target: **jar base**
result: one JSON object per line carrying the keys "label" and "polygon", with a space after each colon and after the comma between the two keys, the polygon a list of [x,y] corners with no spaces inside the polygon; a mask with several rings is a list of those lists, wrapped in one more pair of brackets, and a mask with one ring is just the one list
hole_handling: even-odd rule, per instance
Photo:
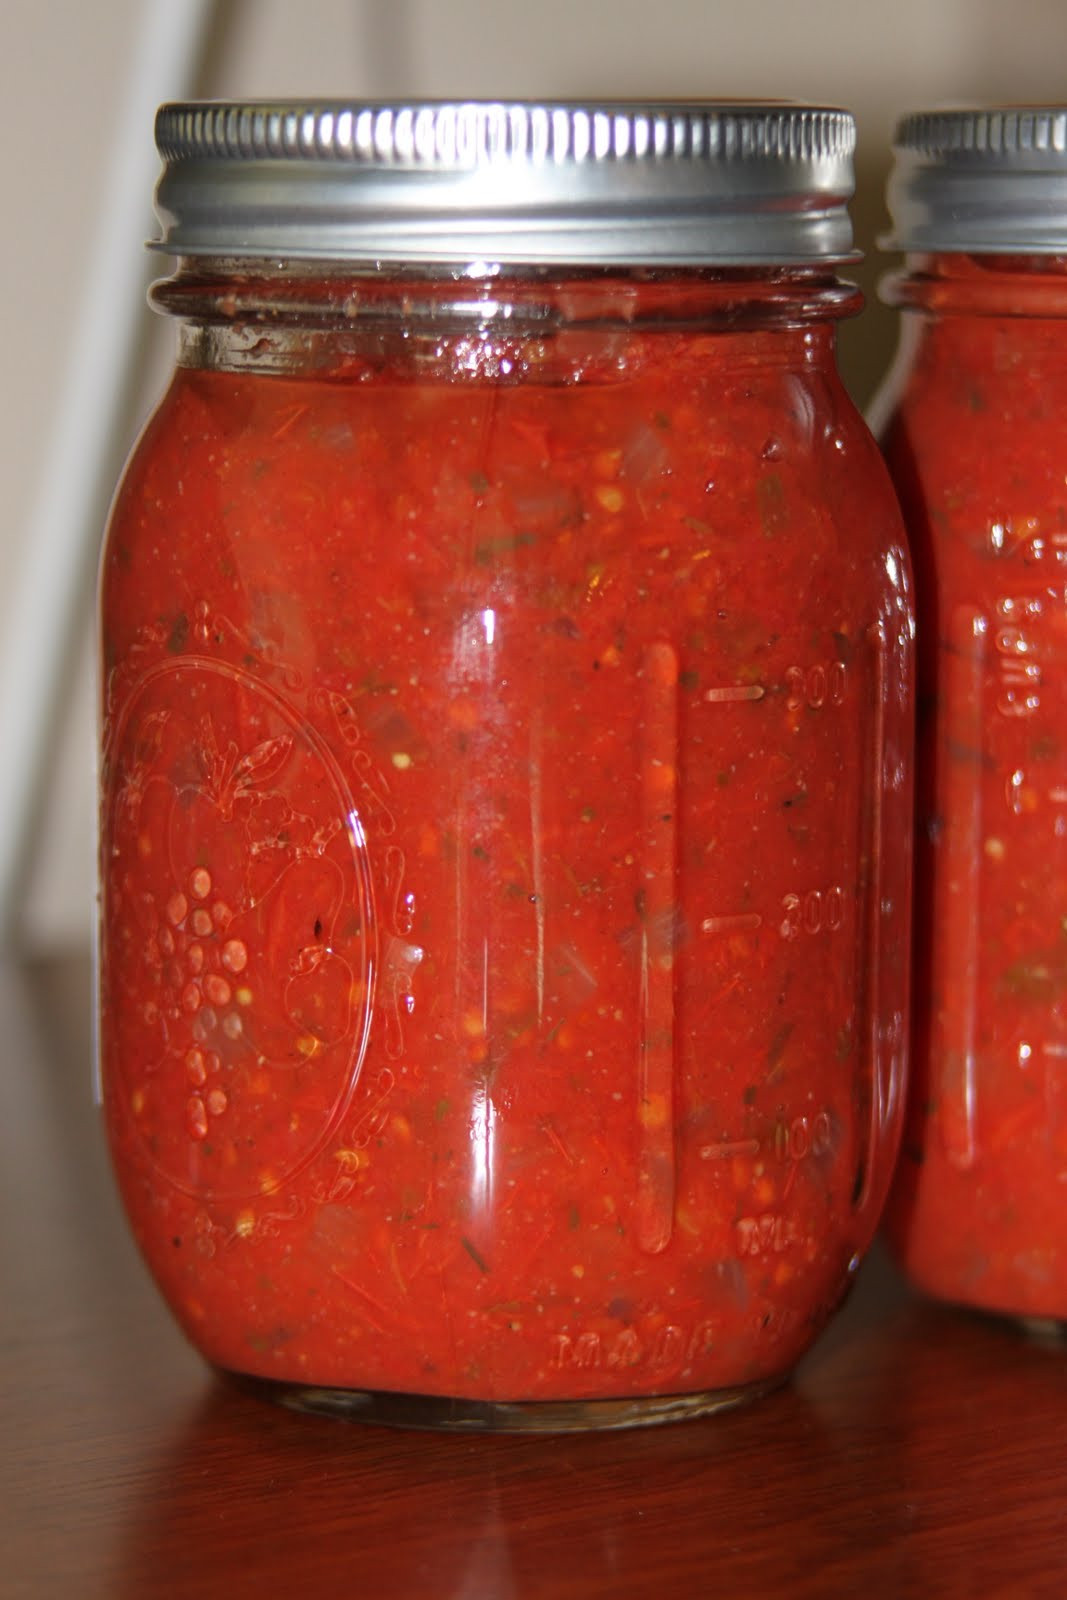
{"label": "jar base", "polygon": [[224,1375],[243,1389],[294,1411],[398,1428],[463,1433],[560,1433],[619,1430],[668,1424],[705,1417],[752,1403],[784,1384],[788,1375],[718,1390],[625,1399],[589,1399],[507,1402],[378,1391],[365,1391],[293,1383],[229,1372]]}

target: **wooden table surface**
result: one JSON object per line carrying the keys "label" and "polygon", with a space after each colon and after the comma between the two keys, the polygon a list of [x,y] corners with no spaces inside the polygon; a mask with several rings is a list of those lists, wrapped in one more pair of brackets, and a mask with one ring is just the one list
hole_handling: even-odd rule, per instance
{"label": "wooden table surface", "polygon": [[129,1243],[109,1175],[90,1087],[88,963],[74,960],[0,969],[0,1588],[0,1597],[182,1597],[425,1596],[440,1600],[522,1597],[788,1597],[1067,1596],[1067,1349],[1030,1344],[1005,1325],[928,1306],[912,1297],[877,1253],[864,1268],[851,1302],[787,1387],[751,1408],[704,1421],[627,1433],[546,1438],[450,1437],[298,1417],[240,1392],[211,1374],[177,1334]]}

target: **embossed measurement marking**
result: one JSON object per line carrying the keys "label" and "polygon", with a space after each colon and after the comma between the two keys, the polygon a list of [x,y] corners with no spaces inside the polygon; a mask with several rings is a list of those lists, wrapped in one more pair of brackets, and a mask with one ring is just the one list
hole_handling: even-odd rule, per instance
{"label": "embossed measurement marking", "polygon": [[749,702],[762,700],[766,692],[765,687],[759,684],[714,687],[705,691],[704,700],[714,703]]}
{"label": "embossed measurement marking", "polygon": [[773,1213],[766,1213],[761,1215],[739,1218],[735,1225],[736,1252],[740,1258],[784,1254],[793,1245],[802,1242],[795,1220],[790,1216]]}
{"label": "embossed measurement marking", "polygon": [[976,1136],[977,1032],[979,969],[978,943],[981,846],[983,827],[983,792],[974,763],[954,759],[953,750],[981,751],[983,731],[983,695],[991,644],[989,620],[980,610],[961,604],[948,617],[943,697],[941,809],[946,820],[940,848],[940,876],[935,885],[934,918],[942,932],[934,950],[932,990],[941,997],[932,1032],[931,1060],[936,1063],[942,1141],[947,1159],[962,1172],[973,1166],[977,1156]]}
{"label": "embossed measurement marking", "polygon": [[701,1147],[699,1153],[701,1159],[705,1161],[727,1159],[735,1157],[757,1155],[761,1148],[759,1139],[752,1138],[739,1140],[726,1140]]}
{"label": "embossed measurement marking", "polygon": [[708,934],[744,931],[755,931],[762,926],[762,916],[757,913],[738,913],[740,914],[706,917],[701,924],[701,931]]}
{"label": "embossed measurement marking", "polygon": [[1045,609],[1042,597],[1009,595],[998,598],[996,605],[997,628],[993,639],[1000,691],[996,703],[998,712],[1005,717],[1030,717],[1040,708],[1043,677],[1037,656],[1036,630]]}
{"label": "embossed measurement marking", "polygon": [[889,1102],[896,1071],[888,1043],[884,1047],[886,1059],[883,1067],[883,1021],[885,1006],[881,990],[882,970],[883,863],[886,853],[885,820],[885,796],[888,788],[887,767],[886,712],[890,701],[885,625],[878,621],[865,628],[864,641],[872,679],[865,739],[867,758],[864,764],[866,792],[860,811],[861,829],[858,841],[859,861],[868,861],[863,887],[866,954],[858,1013],[865,1042],[859,1103],[866,1128],[865,1146],[861,1145],[858,1192],[854,1209],[861,1212],[869,1206],[884,1122],[884,1108]]}
{"label": "embossed measurement marking", "polygon": [[636,1230],[639,1247],[652,1255],[665,1249],[672,1238],[676,1187],[675,1117],[676,1031],[672,926],[677,895],[679,756],[678,691],[679,669],[677,651],[665,641],[651,644],[644,653],[642,681],[643,717],[640,853],[644,910],[640,957],[638,1083],[638,1154]]}

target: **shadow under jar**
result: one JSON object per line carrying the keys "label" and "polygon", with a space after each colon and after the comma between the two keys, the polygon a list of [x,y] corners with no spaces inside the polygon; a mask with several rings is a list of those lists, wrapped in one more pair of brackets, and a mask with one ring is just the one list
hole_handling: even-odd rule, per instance
{"label": "shadow under jar", "polygon": [[890,1237],[904,1266],[919,1287],[944,1299],[1015,1316],[1046,1332],[1067,1321],[1067,399],[1067,108],[1001,109],[917,114],[900,125],[890,197],[897,243],[909,252],[904,272],[889,283],[886,297],[905,310],[900,358],[887,389],[886,451],[908,523],[918,578],[920,685],[914,1083],[901,1169],[890,1210]]}
{"label": "shadow under jar", "polygon": [[107,1125],[122,1195],[141,1250],[181,1326],[207,1359],[294,1406],[417,1425],[516,1428],[620,1426],[702,1414],[759,1393],[784,1378],[841,1299],[878,1220],[896,1150],[903,1060],[911,793],[910,588],[899,515],[879,454],[834,369],[834,324],[858,299],[833,270],[850,252],[851,118],[803,108],[462,106],[417,108],[164,108],[158,123],[164,246],[182,259],[154,300],[181,320],[179,367],[119,489],[103,561],[102,1054]]}

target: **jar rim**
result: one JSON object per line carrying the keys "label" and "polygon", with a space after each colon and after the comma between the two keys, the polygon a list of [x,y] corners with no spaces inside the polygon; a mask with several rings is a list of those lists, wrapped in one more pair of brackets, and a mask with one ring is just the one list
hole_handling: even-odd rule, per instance
{"label": "jar rim", "polygon": [[161,232],[152,247],[172,254],[450,264],[477,262],[584,265],[781,265],[855,260],[848,207],[854,188],[855,119],[845,110],[775,101],[463,101],[186,102],[163,105],[156,116],[156,141],[164,166],[155,197]]}

